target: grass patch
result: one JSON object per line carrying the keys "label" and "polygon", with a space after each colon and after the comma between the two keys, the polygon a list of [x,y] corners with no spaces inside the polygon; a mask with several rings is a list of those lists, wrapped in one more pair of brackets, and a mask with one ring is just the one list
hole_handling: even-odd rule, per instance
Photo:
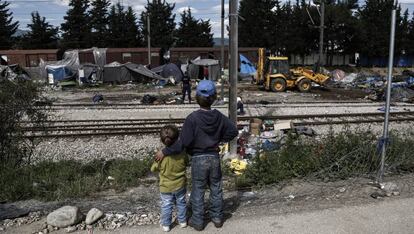
{"label": "grass patch", "polygon": [[[240,187],[271,184],[277,183],[294,178],[307,178],[320,179],[326,181],[330,181],[362,176],[375,176],[378,170],[380,163],[380,155],[378,149],[378,137],[370,131],[359,131],[355,132],[346,131],[339,133],[331,133],[318,139],[299,137],[296,135],[290,135],[285,145],[279,151],[267,152],[255,158],[244,174],[236,179],[236,186]],[[391,133],[390,138],[390,143],[387,149],[386,168],[386,173],[396,173],[408,171],[410,172],[414,171],[414,133],[398,134]]]}
{"label": "grass patch", "polygon": [[[22,166],[17,168],[7,167],[0,168],[0,200],[12,201],[26,199],[34,198],[42,200],[61,200],[66,198],[83,197],[102,190],[110,188],[121,190],[131,186],[137,186],[139,183],[139,178],[146,176],[150,170],[151,159],[147,158],[143,159],[103,161],[93,161],[86,164],[74,161],[46,162],[42,162],[35,165]],[[114,179],[107,179],[109,175]]]}

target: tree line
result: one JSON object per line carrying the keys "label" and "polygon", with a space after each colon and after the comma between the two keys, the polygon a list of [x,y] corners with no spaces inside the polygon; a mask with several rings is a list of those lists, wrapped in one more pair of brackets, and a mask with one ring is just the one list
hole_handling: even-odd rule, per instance
{"label": "tree line", "polygon": [[[319,48],[319,34],[320,10],[318,6],[307,0],[288,1],[282,4],[281,0],[241,0],[239,11],[240,16],[239,23],[239,46],[265,47],[279,54],[286,55],[294,54],[303,56],[312,52],[317,52]],[[393,0],[366,0],[364,4],[359,5],[357,0],[325,0],[324,52],[329,56],[335,54],[353,54],[357,52],[364,55],[373,57],[378,56],[387,56],[388,52],[391,17],[391,12],[393,5]],[[400,4],[397,8],[396,45],[396,55],[414,54],[414,19],[406,9],[403,13]]]}
{"label": "tree line", "polygon": [[[214,45],[210,22],[194,18],[190,9],[181,13],[181,21],[176,25],[174,10],[175,6],[162,0],[147,1],[145,8],[138,17],[131,7],[125,7],[119,3],[111,5],[109,0],[70,0],[69,9],[64,18],[65,22],[59,27],[53,26],[36,12],[32,12],[32,23],[28,24],[29,33],[18,40],[11,38],[20,24],[13,20],[12,14],[8,8],[9,3],[0,0],[0,49],[19,48],[27,49],[48,48],[88,48],[93,46],[100,47],[145,47],[147,43],[147,18],[150,22],[151,46],[164,48],[175,47],[206,47]],[[319,28],[320,12],[319,7],[308,0],[294,0],[290,1],[272,0],[240,0],[239,15],[239,45],[245,47],[264,47],[282,55],[305,55],[318,51],[319,43]],[[393,0],[365,0],[365,4],[358,4],[358,0],[324,0],[326,4],[325,18],[324,51],[328,56],[335,54],[353,54],[357,52],[364,55],[374,57],[387,55],[390,29],[390,18]],[[398,4],[397,8],[396,55],[414,54],[414,19],[408,10],[403,11]]]}
{"label": "tree line", "polygon": [[148,1],[139,18],[131,6],[125,7],[119,3],[111,5],[109,0],[70,0],[68,10],[60,27],[56,27],[47,22],[45,17],[40,16],[38,12],[32,12],[31,17],[33,21],[26,26],[29,30],[27,34],[18,38],[13,37],[19,26],[19,22],[13,20],[13,15],[9,8],[9,2],[0,0],[0,49],[39,49],[60,48],[64,49],[77,48],[104,47],[123,48],[147,46],[148,27],[147,20],[149,19],[151,46],[165,48],[176,46],[181,47],[208,47],[213,46],[213,35],[211,31],[211,24],[209,20],[196,19],[189,8],[181,13],[181,20],[177,28],[174,12],[175,4],[171,4],[163,0]]}

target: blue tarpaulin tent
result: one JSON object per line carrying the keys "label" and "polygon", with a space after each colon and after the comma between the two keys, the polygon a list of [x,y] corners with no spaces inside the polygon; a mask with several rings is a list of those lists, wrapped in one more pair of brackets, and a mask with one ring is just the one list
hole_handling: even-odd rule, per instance
{"label": "blue tarpaulin tent", "polygon": [[252,63],[244,56],[241,54],[239,55],[240,59],[240,73],[243,74],[247,74],[252,75],[256,73],[256,69]]}
{"label": "blue tarpaulin tent", "polygon": [[66,80],[69,80],[73,78],[75,74],[66,66],[64,65],[55,65],[57,66],[52,65],[48,65],[47,64],[46,69],[48,75],[49,81],[50,84],[55,83]]}

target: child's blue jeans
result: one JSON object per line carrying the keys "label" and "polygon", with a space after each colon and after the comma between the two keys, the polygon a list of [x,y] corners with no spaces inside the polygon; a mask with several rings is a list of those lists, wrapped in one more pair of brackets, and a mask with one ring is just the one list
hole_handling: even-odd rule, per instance
{"label": "child's blue jeans", "polygon": [[207,185],[210,189],[210,208],[209,213],[212,220],[216,222],[221,222],[223,219],[223,201],[222,178],[221,165],[219,155],[197,155],[191,157],[191,163],[192,189],[191,194],[192,216],[190,219],[191,223],[201,228],[204,226],[204,198],[205,192]]}
{"label": "child's blue jeans", "polygon": [[164,226],[170,226],[172,222],[172,213],[175,202],[177,209],[177,218],[179,222],[179,223],[183,223],[187,221],[186,218],[186,188],[184,187],[174,192],[168,193],[162,193],[160,194],[162,203],[161,206],[161,225]]}

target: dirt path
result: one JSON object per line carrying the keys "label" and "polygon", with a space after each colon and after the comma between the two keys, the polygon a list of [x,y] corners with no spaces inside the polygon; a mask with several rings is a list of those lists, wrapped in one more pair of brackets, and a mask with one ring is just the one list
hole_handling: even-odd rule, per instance
{"label": "dirt path", "polygon": [[[279,233],[371,233],[394,233],[408,233],[407,230],[414,230],[414,227],[404,225],[414,225],[413,219],[414,189],[414,174],[408,174],[399,176],[387,177],[387,181],[391,181],[398,186],[400,195],[375,199],[370,195],[380,190],[371,184],[371,180],[362,178],[333,182],[321,182],[298,180],[294,180],[282,185],[269,187],[258,190],[253,190],[248,192],[234,191],[225,191],[225,214],[228,220],[224,229],[220,230],[220,233],[250,233],[254,230],[258,233],[265,233],[273,230]],[[122,194],[107,193],[97,197],[88,199],[78,199],[72,202],[66,200],[65,204],[78,206],[85,212],[92,207],[99,207],[106,213],[115,210],[122,213],[128,210],[134,211],[139,207],[143,213],[159,211],[158,197],[155,185],[135,188]],[[160,233],[159,227],[155,225],[137,226],[128,227],[124,225],[119,229],[112,231],[106,231],[95,227],[94,233]],[[28,225],[7,228],[5,233],[32,233],[39,230],[45,220],[43,219]],[[214,233],[218,231],[210,223],[207,227],[207,233]],[[176,228],[173,232],[189,233],[191,229],[181,231]],[[50,209],[54,204],[47,203],[42,205]],[[64,229],[53,233],[66,233]],[[86,233],[86,231],[81,231],[77,233]]]}
{"label": "dirt path", "polygon": [[[365,205],[346,207],[334,209],[326,209],[300,213],[281,215],[253,216],[230,220],[224,225],[222,229],[216,229],[213,225],[209,224],[204,233],[304,233],[327,234],[338,233],[362,233],[366,234],[371,233],[397,233],[401,234],[406,233],[412,233],[414,229],[414,198],[400,199]],[[139,228],[126,228],[118,230],[115,232],[102,232],[98,231],[93,233],[120,233],[124,234],[141,233],[160,233],[161,231],[158,226],[153,225]],[[181,229],[177,227],[170,233],[195,233],[192,228]]]}

